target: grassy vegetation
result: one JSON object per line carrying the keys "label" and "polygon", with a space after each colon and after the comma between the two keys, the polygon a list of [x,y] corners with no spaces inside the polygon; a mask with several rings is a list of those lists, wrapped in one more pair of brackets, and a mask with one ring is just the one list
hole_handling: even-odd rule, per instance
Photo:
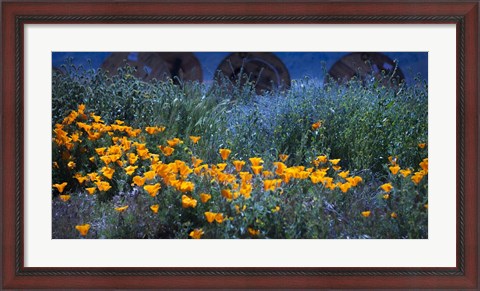
{"label": "grassy vegetation", "polygon": [[344,86],[331,82],[323,85],[308,79],[294,81],[291,90],[255,96],[254,84],[214,84],[210,86],[194,82],[179,83],[158,81],[144,82],[133,77],[133,68],[125,67],[112,78],[100,71],[86,70],[67,64],[64,68],[67,74],[53,73],[52,170],[53,238],[351,238],[426,238],[428,205],[427,86],[419,79],[416,84],[385,87],[381,81],[368,83],[353,80]]}

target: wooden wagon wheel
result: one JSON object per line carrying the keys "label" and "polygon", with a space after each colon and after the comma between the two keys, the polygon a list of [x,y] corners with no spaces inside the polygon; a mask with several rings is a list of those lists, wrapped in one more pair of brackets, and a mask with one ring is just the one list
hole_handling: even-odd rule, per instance
{"label": "wooden wagon wheel", "polygon": [[[365,81],[373,77],[378,80],[382,81],[383,85],[392,85],[400,82],[404,80],[404,74],[394,61],[382,53],[372,52],[354,52],[356,53],[351,53],[343,57],[332,66],[328,72],[328,75],[336,81],[340,83],[346,83],[354,77],[357,77],[363,81]],[[384,79],[383,75],[388,77]]]}
{"label": "wooden wagon wheel", "polygon": [[154,78],[161,80],[166,80],[167,78],[171,78],[176,82],[179,80],[195,80],[202,81],[202,72],[200,64],[196,57],[192,53],[178,52],[141,52],[137,53],[119,52],[115,52],[106,59],[102,65],[102,69],[108,71],[110,75],[114,75],[117,73],[117,69],[123,66],[125,62],[136,68],[135,77],[145,80],[150,80]]}
{"label": "wooden wagon wheel", "polygon": [[215,79],[221,83],[220,73],[234,83],[240,81],[241,86],[248,81],[254,82],[257,95],[269,91],[275,88],[284,89],[289,89],[291,80],[289,73],[286,67],[281,60],[272,53],[264,52],[248,52],[244,53],[232,53],[224,59],[216,69]]}

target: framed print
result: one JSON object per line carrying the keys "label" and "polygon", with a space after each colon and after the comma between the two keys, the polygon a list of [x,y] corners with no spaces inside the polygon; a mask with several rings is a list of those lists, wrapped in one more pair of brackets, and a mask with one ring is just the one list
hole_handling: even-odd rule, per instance
{"label": "framed print", "polygon": [[2,5],[2,285],[5,289],[32,288],[427,288],[478,289],[478,1],[357,2],[295,1],[230,2],[224,1],[91,2],[61,1],[31,2],[4,1]]}

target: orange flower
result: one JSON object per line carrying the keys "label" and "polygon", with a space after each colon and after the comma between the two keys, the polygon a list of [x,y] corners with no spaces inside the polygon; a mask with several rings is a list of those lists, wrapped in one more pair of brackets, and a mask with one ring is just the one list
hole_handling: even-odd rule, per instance
{"label": "orange flower", "polygon": [[411,174],[411,170],[410,169],[406,169],[404,170],[400,170],[400,174],[404,177],[406,177],[410,175]]}
{"label": "orange flower", "polygon": [[428,172],[428,158],[424,158],[426,159],[422,159],[424,160],[419,164],[422,169],[426,172]]}
{"label": "orange flower", "polygon": [[385,194],[381,197],[383,197],[383,199],[387,200],[391,197],[390,196],[389,194]]}
{"label": "orange flower", "polygon": [[69,161],[67,165],[69,169],[72,169],[76,167],[76,163],[72,161]]}
{"label": "orange flower", "polygon": [[256,175],[260,174],[261,170],[262,172],[263,166],[259,165],[261,166],[252,166],[252,170]]}
{"label": "orange flower", "polygon": [[76,225],[76,227],[75,227],[80,233],[80,235],[85,236],[87,235],[90,228],[91,227],[90,224],[84,224],[82,225]]}
{"label": "orange flower", "polygon": [[228,189],[222,189],[221,191],[221,195],[227,199],[232,199],[233,197],[233,196],[230,190]]}
{"label": "orange flower", "polygon": [[231,151],[232,150],[226,149],[220,149],[219,152],[221,156],[221,157],[223,160],[227,160],[229,155],[230,155]]}
{"label": "orange flower", "polygon": [[389,156],[388,159],[390,163],[394,166],[396,165],[398,157],[397,156],[393,157],[394,156]]}
{"label": "orange flower", "polygon": [[392,166],[390,166],[389,169],[393,175],[395,175],[399,172],[400,168],[400,166],[396,165]]}
{"label": "orange flower", "polygon": [[174,138],[170,140],[167,140],[167,142],[170,147],[174,147],[179,144],[184,142],[180,139],[178,138]]}
{"label": "orange flower", "polygon": [[424,149],[426,147],[426,143],[419,143],[418,146],[420,149]]}
{"label": "orange flower", "polygon": [[129,206],[127,204],[126,206],[118,207],[115,208],[116,211],[120,213],[124,212],[127,208],[128,209]]}
{"label": "orange flower", "polygon": [[127,175],[132,175],[134,172],[138,167],[139,166],[129,166],[125,168],[124,169]]}
{"label": "orange flower", "polygon": [[108,178],[108,179],[112,179],[112,177],[115,171],[113,168],[105,167],[104,166],[101,170],[104,176]]}
{"label": "orange flower", "polygon": [[217,213],[210,212],[206,212],[204,213],[206,218],[207,222],[212,223],[215,219],[215,217]]}
{"label": "orange flower", "polygon": [[362,214],[361,215],[364,217],[369,217],[371,213],[371,211],[364,211],[360,213]]}
{"label": "orange flower", "polygon": [[159,209],[159,205],[157,204],[150,206],[150,210],[151,209],[153,213],[157,214]]}
{"label": "orange flower", "polygon": [[145,191],[147,191],[150,196],[155,197],[157,194],[160,188],[161,188],[159,183],[157,183],[153,185],[147,185],[143,187]]}
{"label": "orange flower", "polygon": [[146,178],[145,177],[135,176],[134,178],[133,176],[133,181],[132,185],[134,185],[134,184],[140,187],[141,186],[143,186],[146,180]]}
{"label": "orange flower", "polygon": [[195,144],[199,143],[198,142],[201,138],[200,136],[189,136],[190,140]]}
{"label": "orange flower", "polygon": [[63,184],[53,184],[52,186],[56,188],[57,188],[57,189],[61,194],[64,190],[64,189],[68,183],[66,182],[61,183]]}
{"label": "orange flower", "polygon": [[96,189],[95,187],[89,187],[91,188],[86,188],[87,192],[91,195],[93,195]]}
{"label": "orange flower", "polygon": [[316,130],[321,127],[322,122],[320,121],[316,121],[318,122],[313,123],[311,127],[312,127],[312,130]]}
{"label": "orange flower", "polygon": [[260,232],[260,230],[254,230],[253,228],[249,227],[247,229],[250,235],[254,236],[258,236]]}
{"label": "orange flower", "polygon": [[390,214],[391,218],[395,218],[393,219],[397,218],[398,215],[394,212],[393,212]]}
{"label": "orange flower", "polygon": [[343,171],[339,173],[338,172],[338,176],[339,176],[345,179],[349,174],[349,173],[348,169],[347,171]]}
{"label": "orange flower", "polygon": [[416,172],[411,178],[412,182],[413,181],[417,186],[423,178],[423,174],[419,172]]}
{"label": "orange flower", "polygon": [[347,183],[339,184],[338,186],[343,193],[346,193],[352,186],[350,182],[345,182]]}
{"label": "orange flower", "polygon": [[99,191],[108,191],[112,186],[107,182],[101,181],[97,181],[96,184],[98,188]]}
{"label": "orange flower", "polygon": [[379,187],[383,190],[388,193],[389,192],[393,189],[393,185],[392,187],[391,183],[386,183],[382,185]]}
{"label": "orange flower", "polygon": [[67,194],[65,195],[59,195],[60,200],[64,201],[64,202],[68,201],[71,197],[71,196]]}
{"label": "orange flower", "polygon": [[159,148],[165,156],[170,156],[174,152],[174,148],[173,148],[169,146],[158,146]]}
{"label": "orange flower", "polygon": [[279,157],[279,159],[283,162],[284,162],[288,159],[289,155],[284,154],[280,154]]}
{"label": "orange flower", "polygon": [[251,162],[252,166],[261,166],[262,162],[263,164],[264,162],[261,158],[257,157],[252,157],[254,158],[249,158],[250,162]]}
{"label": "orange flower", "polygon": [[197,200],[189,197],[186,195],[182,195],[182,207],[185,208],[195,208],[197,204]]}
{"label": "orange flower", "polygon": [[179,185],[179,190],[184,193],[187,192],[192,192],[194,190],[195,186],[196,185],[192,182],[188,181],[182,181]]}
{"label": "orange flower", "polygon": [[146,180],[153,180],[155,178],[156,174],[156,172],[154,171],[148,171],[144,173],[144,178],[146,178]]}
{"label": "orange flower", "polygon": [[337,165],[340,161],[340,159],[331,159],[329,160],[332,165]]}
{"label": "orange flower", "polygon": [[233,163],[237,172],[240,172],[241,171],[243,166],[245,165],[245,161],[236,160],[234,161],[233,162]]}
{"label": "orange flower", "polygon": [[204,233],[205,232],[201,229],[194,229],[194,230],[190,232],[189,236],[193,238],[194,239],[200,239]]}
{"label": "orange flower", "polygon": [[203,203],[204,203],[208,202],[211,198],[212,196],[210,194],[202,193],[200,194],[200,198],[202,202]]}

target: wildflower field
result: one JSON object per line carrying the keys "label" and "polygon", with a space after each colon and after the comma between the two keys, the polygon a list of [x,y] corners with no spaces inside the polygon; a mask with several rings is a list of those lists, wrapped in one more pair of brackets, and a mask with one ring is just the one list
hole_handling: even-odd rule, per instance
{"label": "wildflower field", "polygon": [[66,73],[54,72],[52,82],[52,238],[120,238],[221,239],[234,238],[315,239],[378,238],[409,239],[427,238],[428,230],[428,91],[427,84],[419,77],[414,84],[387,86],[382,81],[363,82],[355,79],[343,85],[332,82],[321,84],[310,79],[294,80],[290,90],[269,92],[261,96],[256,95],[254,85],[224,82],[209,84],[194,82],[153,81],[145,82],[135,78],[133,68],[126,66],[112,77],[101,71],[88,70],[68,64],[64,68]]}

